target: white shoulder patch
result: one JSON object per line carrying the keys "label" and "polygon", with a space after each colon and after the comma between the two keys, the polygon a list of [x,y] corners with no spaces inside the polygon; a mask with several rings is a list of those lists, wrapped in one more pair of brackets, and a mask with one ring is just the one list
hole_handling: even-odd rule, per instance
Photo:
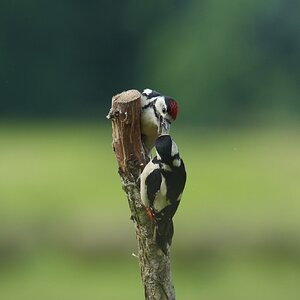
{"label": "white shoulder patch", "polygon": [[160,191],[163,197],[166,197],[167,191],[166,181],[164,176],[162,176],[162,180],[160,188]]}
{"label": "white shoulder patch", "polygon": [[176,155],[177,153],[178,155],[179,150],[178,152],[178,148],[175,142],[173,141],[172,140],[172,144],[171,155],[172,157]]}
{"label": "white shoulder patch", "polygon": [[166,196],[167,192],[167,188],[166,183],[164,176],[162,176],[162,180],[159,192],[157,194],[154,203],[154,207],[155,211],[161,212],[166,206],[170,205],[170,201],[168,200]]}

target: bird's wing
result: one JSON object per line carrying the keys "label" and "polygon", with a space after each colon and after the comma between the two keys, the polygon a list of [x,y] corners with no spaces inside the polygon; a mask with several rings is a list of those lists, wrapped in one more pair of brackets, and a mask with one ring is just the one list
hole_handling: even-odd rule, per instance
{"label": "bird's wing", "polygon": [[150,207],[153,207],[156,197],[160,189],[162,179],[160,170],[159,169],[155,169],[150,173],[146,179],[145,183],[147,187],[147,195]]}
{"label": "bird's wing", "polygon": [[181,161],[181,164],[179,168],[175,168],[172,172],[165,172],[164,175],[166,178],[167,183],[168,187],[167,196],[169,200],[173,203],[177,202],[181,200],[182,193],[184,189],[186,181],[186,174],[185,167],[183,161]]}

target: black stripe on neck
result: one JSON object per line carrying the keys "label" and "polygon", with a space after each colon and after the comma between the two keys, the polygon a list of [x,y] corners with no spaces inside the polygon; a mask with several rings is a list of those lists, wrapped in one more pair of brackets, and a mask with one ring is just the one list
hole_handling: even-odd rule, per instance
{"label": "black stripe on neck", "polygon": [[156,100],[155,98],[155,100],[150,102],[142,107],[142,110],[144,110],[148,108],[153,108],[154,113],[156,118],[159,119],[159,115],[158,114],[155,106]]}
{"label": "black stripe on neck", "polygon": [[150,107],[154,107],[156,102],[156,98],[155,100],[151,101],[147,104],[143,106],[142,105],[142,110],[146,109]]}

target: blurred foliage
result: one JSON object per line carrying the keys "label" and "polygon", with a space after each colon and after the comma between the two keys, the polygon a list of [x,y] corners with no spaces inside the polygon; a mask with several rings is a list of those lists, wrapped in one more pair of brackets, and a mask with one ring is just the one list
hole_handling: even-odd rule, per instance
{"label": "blurred foliage", "polygon": [[[136,253],[136,241],[125,194],[121,189],[116,162],[111,149],[111,131],[109,126],[81,123],[2,123],[0,127],[0,284],[1,296],[5,299],[65,299],[137,299],[141,299],[143,291],[140,279],[137,259],[130,254]],[[175,233],[172,249],[173,272],[178,298],[187,299],[278,299],[298,299],[300,294],[300,229],[299,212],[300,188],[299,184],[300,168],[298,129],[292,127],[249,129],[229,129],[215,130],[195,127],[177,128],[175,123],[173,130],[188,172],[188,180],[182,203],[175,217]]]}
{"label": "blurred foliage", "polygon": [[224,1],[217,0],[187,1],[170,0],[145,2],[129,1],[77,1],[65,0],[57,2],[49,1],[20,1],[2,0],[0,4],[0,117],[56,117],[97,118],[107,112],[112,94],[126,89],[151,87],[177,98],[181,108],[181,118],[190,121],[214,124],[243,123],[282,117],[289,118],[298,118],[300,110],[299,100],[300,48],[300,2],[295,0],[243,1],[232,0]]}
{"label": "blurred foliage", "polygon": [[[300,26],[299,5],[298,1],[234,1],[195,1],[188,11],[178,17],[168,21],[163,28],[159,28],[145,43],[144,52],[158,62],[155,67],[149,67],[153,64],[152,60],[145,60],[143,69],[151,70],[146,75],[153,86],[160,86],[164,89],[174,91],[182,101],[181,107],[187,112],[186,116],[211,123],[226,122],[224,123],[241,122],[246,118],[251,119],[259,113],[263,113],[264,118],[269,117],[270,111],[277,113],[287,110],[290,114],[295,108],[299,113],[299,58],[300,40],[299,30]],[[167,82],[164,78],[171,78]],[[153,42],[154,38],[158,41]]]}

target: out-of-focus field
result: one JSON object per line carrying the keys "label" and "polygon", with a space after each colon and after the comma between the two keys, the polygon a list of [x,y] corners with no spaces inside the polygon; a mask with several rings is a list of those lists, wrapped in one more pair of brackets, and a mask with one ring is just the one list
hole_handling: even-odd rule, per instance
{"label": "out-of-focus field", "polygon": [[[125,195],[121,189],[115,159],[111,147],[111,131],[109,127],[98,124],[70,123],[0,123],[0,299],[58,300],[95,299],[144,299],[137,261],[131,254],[136,251],[134,232]],[[188,181],[181,205],[175,218],[175,234],[172,247],[173,275],[178,299],[238,299],[300,299],[300,147],[299,130],[295,127],[209,130],[194,128],[177,128],[174,124],[173,133],[187,168]]]}

